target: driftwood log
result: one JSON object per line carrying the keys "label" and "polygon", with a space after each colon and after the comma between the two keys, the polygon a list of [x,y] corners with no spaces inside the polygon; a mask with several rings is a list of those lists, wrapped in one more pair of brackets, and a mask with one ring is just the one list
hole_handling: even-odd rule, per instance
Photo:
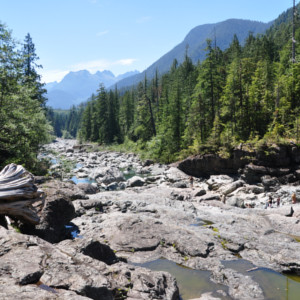
{"label": "driftwood log", "polygon": [[0,215],[5,215],[15,217],[26,223],[37,224],[39,223],[39,219],[34,208],[32,204],[37,201],[44,201],[44,193],[40,190],[34,185],[34,178],[32,174],[26,170],[22,166],[14,164],[8,164],[0,173]]}

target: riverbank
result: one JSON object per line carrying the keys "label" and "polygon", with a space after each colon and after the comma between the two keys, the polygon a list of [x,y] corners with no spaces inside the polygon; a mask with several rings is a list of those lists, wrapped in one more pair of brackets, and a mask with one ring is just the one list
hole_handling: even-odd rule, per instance
{"label": "riverbank", "polygon": [[[13,294],[17,300],[29,295],[32,299],[59,299],[181,299],[267,299],[284,299],[288,292],[289,299],[297,299],[300,287],[295,278],[285,277],[283,273],[300,274],[300,245],[298,241],[300,204],[293,205],[294,213],[292,217],[285,217],[290,212],[292,192],[300,195],[299,186],[283,185],[275,191],[266,191],[262,185],[248,184],[239,176],[213,175],[207,179],[195,177],[192,187],[188,175],[174,167],[141,161],[136,155],[106,152],[95,152],[88,146],[79,146],[73,141],[60,140],[44,148],[55,160],[51,171],[56,177],[61,175],[60,161],[67,159],[73,162],[74,169],[63,175],[65,182],[39,177],[39,187],[47,193],[46,203],[40,212],[41,222],[36,228],[22,227],[23,234],[0,228],[1,261],[4,266],[1,270],[1,284],[4,288],[0,293],[1,298],[6,299]],[[264,209],[269,196],[281,198],[281,206]],[[75,184],[67,181],[74,176],[78,179],[88,178],[87,183]],[[208,276],[193,274],[194,270],[207,272]],[[158,271],[157,264],[172,274]],[[226,203],[219,201],[226,194]],[[185,277],[180,279],[180,267]],[[243,208],[249,203],[253,208]],[[285,282],[290,283],[287,291]],[[203,278],[202,286],[199,278]]]}

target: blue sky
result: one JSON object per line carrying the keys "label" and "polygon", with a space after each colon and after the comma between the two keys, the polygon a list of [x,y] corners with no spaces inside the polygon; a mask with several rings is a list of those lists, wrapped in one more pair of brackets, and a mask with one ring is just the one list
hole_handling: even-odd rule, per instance
{"label": "blue sky", "polygon": [[40,58],[39,62],[44,68],[38,72],[43,75],[43,81],[50,82],[55,80],[59,81],[70,71],[75,71],[86,69],[93,73],[97,71],[109,70],[118,75],[133,70],[142,71],[181,42],[191,29],[199,25],[219,22],[231,18],[236,18],[267,22],[273,20],[280,14],[292,6],[293,0],[132,0],[0,0],[0,22],[4,23],[12,32],[13,37],[22,42],[26,34],[30,33],[36,48],[36,53]]}

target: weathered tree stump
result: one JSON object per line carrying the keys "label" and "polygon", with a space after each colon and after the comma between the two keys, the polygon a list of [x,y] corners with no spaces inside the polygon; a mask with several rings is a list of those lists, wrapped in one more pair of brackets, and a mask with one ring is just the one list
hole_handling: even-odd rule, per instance
{"label": "weathered tree stump", "polygon": [[39,190],[34,184],[34,178],[32,174],[26,170],[22,166],[14,164],[8,164],[0,173],[0,215],[12,216],[17,218],[24,222],[34,224],[39,224],[39,219],[34,208],[32,204],[37,201],[44,201],[44,195],[43,191]]}

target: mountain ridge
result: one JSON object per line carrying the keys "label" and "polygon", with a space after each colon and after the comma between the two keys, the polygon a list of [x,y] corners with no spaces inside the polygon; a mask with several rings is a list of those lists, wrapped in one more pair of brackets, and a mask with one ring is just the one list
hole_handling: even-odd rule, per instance
{"label": "mountain ridge", "polygon": [[[226,49],[230,44],[235,33],[242,45],[250,31],[255,35],[264,33],[272,25],[274,21],[266,23],[258,21],[254,21],[241,19],[228,19],[217,23],[212,23],[199,25],[190,30],[182,42],[177,45],[142,72],[126,78],[117,83],[118,88],[125,88],[134,85],[143,80],[146,75],[148,79],[153,78],[157,69],[160,75],[169,71],[174,60],[176,58],[179,64],[183,62],[187,44],[188,46],[188,54],[194,63],[205,58],[206,39],[210,39],[214,40],[216,38],[217,45],[222,50]],[[110,88],[114,88],[113,84]]]}
{"label": "mountain ridge", "polygon": [[65,75],[63,79],[59,82],[51,82],[46,84],[45,87],[47,91],[47,95],[48,101],[47,105],[53,108],[58,109],[69,109],[73,105],[77,105],[84,101],[86,101],[92,94],[96,92],[100,85],[102,83],[106,88],[122,79],[135,74],[139,71],[132,71],[116,76],[109,70],[99,71],[93,74],[86,70],[81,70],[79,71],[72,71]]}
{"label": "mountain ridge", "polygon": [[103,83],[104,87],[110,89],[115,89],[116,85],[120,89],[127,89],[137,84],[145,78],[151,79],[155,76],[156,70],[160,76],[169,71],[175,58],[180,65],[183,62],[186,51],[188,51],[188,55],[192,60],[193,64],[203,60],[206,54],[205,47],[208,39],[215,41],[217,46],[222,50],[228,48],[235,34],[242,45],[251,31],[255,35],[264,33],[270,28],[274,21],[266,23],[258,21],[254,21],[241,19],[228,19],[217,23],[210,23],[196,26],[190,30],[181,43],[175,46],[169,51],[152,64],[145,70],[141,72],[133,71],[122,74],[116,77],[110,70],[98,71],[93,74],[86,70],[82,70],[75,72],[70,72],[58,83],[52,82],[45,85],[48,90],[48,105],[54,108],[68,109],[73,105],[77,105],[86,100],[99,88],[100,83]]}

